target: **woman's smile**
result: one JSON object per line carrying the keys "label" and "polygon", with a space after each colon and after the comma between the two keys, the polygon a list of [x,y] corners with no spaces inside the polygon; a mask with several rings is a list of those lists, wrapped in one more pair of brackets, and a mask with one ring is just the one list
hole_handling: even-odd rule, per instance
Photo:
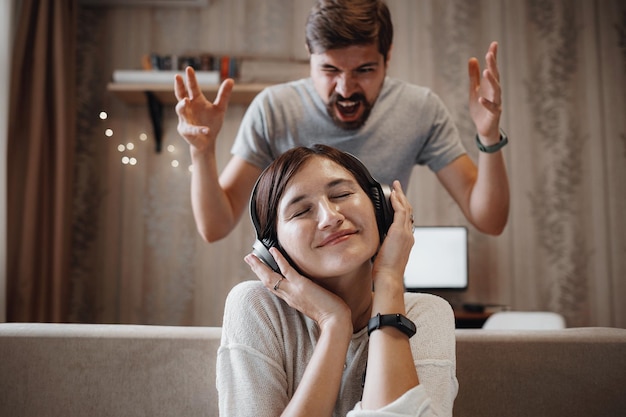
{"label": "woman's smile", "polygon": [[333,233],[324,239],[317,247],[331,246],[338,244],[347,240],[352,236],[358,232],[353,229],[347,229],[349,230],[344,230]]}

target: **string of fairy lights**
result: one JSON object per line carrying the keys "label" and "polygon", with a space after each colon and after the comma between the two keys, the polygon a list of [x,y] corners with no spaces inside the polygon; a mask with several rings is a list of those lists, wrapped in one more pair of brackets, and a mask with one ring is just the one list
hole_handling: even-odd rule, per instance
{"label": "string of fairy lights", "polygon": [[[122,165],[136,166],[139,162],[135,152],[136,146],[132,140],[125,143],[119,142],[117,146],[117,150],[120,154],[120,160]],[[181,164],[177,158],[176,160],[177,146],[170,144],[165,149],[172,159],[169,161],[172,168],[180,168]],[[110,139],[114,137],[114,130],[110,127],[106,127],[104,130],[104,136]],[[141,132],[138,137],[139,142],[146,142],[148,139],[148,134]],[[99,118],[104,121],[108,119],[108,113],[105,111],[100,111]],[[191,173],[192,169],[191,165],[187,168]]]}

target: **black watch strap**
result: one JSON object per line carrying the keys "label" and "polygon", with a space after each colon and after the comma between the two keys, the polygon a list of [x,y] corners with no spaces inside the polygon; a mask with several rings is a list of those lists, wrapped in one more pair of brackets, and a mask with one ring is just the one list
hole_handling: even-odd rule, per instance
{"label": "black watch strap", "polygon": [[372,331],[379,329],[386,326],[393,327],[401,331],[410,338],[416,333],[416,327],[414,323],[402,314],[388,314],[382,315],[379,313],[368,321],[368,335],[372,333]]}

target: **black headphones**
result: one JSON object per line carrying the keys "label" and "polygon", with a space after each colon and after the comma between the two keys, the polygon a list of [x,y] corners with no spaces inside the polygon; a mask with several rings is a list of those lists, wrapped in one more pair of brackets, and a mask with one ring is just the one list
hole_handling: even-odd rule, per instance
{"label": "black headphones", "polygon": [[[388,185],[380,183],[373,178],[365,166],[359,159],[352,155],[344,152],[366,176],[368,183],[368,194],[373,203],[380,237],[380,242],[382,243],[393,220],[393,209],[390,201],[391,189]],[[267,238],[261,239],[259,236],[261,232],[257,216],[255,200],[259,179],[264,175],[261,174],[253,189],[250,200],[250,206],[249,210],[252,223],[255,229],[256,237],[253,247],[253,254],[273,270],[278,273],[282,273],[281,272],[275,260],[269,251],[270,247],[277,247],[290,262],[295,267],[279,244],[271,238]]]}

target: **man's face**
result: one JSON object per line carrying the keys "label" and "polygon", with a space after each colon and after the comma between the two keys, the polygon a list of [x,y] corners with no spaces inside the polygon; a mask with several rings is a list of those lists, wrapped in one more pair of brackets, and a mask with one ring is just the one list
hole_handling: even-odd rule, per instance
{"label": "man's face", "polygon": [[345,129],[358,129],[364,124],[370,113],[371,109],[381,90],[386,73],[386,63],[383,56],[379,52],[376,44],[356,45],[344,48],[328,50],[323,53],[311,53],[311,76],[316,90],[326,105],[329,115],[337,125]]}

